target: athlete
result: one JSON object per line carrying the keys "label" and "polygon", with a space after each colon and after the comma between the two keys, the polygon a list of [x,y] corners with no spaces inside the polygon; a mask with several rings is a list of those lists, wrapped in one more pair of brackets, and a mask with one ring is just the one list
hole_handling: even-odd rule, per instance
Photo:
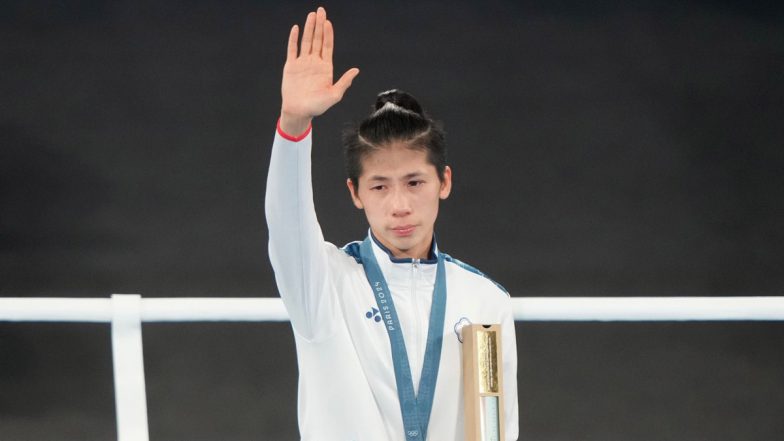
{"label": "athlete", "polygon": [[378,95],[374,112],[358,126],[345,134],[347,185],[353,204],[364,212],[370,228],[366,239],[340,248],[324,241],[313,204],[311,174],[312,119],[339,102],[360,70],[352,67],[333,83],[333,27],[322,7],[308,15],[300,38],[298,25],[291,28],[282,82],[282,106],[272,150],[265,204],[270,239],[269,252],[280,294],[289,313],[296,343],[299,369],[298,414],[302,440],[358,440],[435,441],[464,439],[462,368],[460,327],[468,323],[501,323],[506,440],[518,439],[518,420],[515,335],[509,295],[502,288],[475,269],[445,254],[436,244],[434,229],[440,200],[449,197],[453,175],[446,161],[443,131],[431,120],[412,96],[394,89]]}

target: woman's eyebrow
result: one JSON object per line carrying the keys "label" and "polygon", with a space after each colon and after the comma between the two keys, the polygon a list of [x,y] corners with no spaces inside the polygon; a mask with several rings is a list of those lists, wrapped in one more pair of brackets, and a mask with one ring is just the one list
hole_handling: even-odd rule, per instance
{"label": "woman's eyebrow", "polygon": [[[373,175],[368,177],[368,181],[379,182],[384,182],[391,181],[393,178],[387,176],[379,175]],[[408,173],[400,178],[400,180],[407,180],[425,175],[425,173],[421,171],[416,171]]]}

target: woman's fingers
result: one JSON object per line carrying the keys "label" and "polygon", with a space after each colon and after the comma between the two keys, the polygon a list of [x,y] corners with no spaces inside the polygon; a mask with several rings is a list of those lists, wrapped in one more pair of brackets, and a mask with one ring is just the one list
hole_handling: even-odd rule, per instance
{"label": "woman's fingers", "polygon": [[298,29],[299,31],[298,25],[294,24],[290,32],[288,43],[287,54],[287,62],[295,60],[297,57],[297,55]]}
{"label": "woman's fingers", "polygon": [[324,23],[326,19],[326,10],[322,7],[318,7],[316,15],[316,21],[312,46],[312,53],[315,55],[320,57],[322,54],[322,46],[324,31]]}
{"label": "woman's fingers", "polygon": [[300,56],[311,54],[311,50],[316,19],[316,13],[310,12],[307,17],[303,32],[302,41],[300,51]]}
{"label": "woman's fingers", "polygon": [[326,61],[331,62],[333,53],[334,43],[334,35],[333,31],[332,24],[329,20],[326,20],[324,24],[324,37],[322,51],[322,58]]}
{"label": "woman's fingers", "polygon": [[288,41],[286,66],[281,87],[283,98],[283,111],[290,114],[311,117],[322,114],[341,99],[360,71],[356,68],[350,69],[343,74],[338,81],[332,84],[332,59],[334,47],[334,30],[324,8],[319,7],[317,11],[309,13],[301,32],[299,26],[295,25],[291,28]]}

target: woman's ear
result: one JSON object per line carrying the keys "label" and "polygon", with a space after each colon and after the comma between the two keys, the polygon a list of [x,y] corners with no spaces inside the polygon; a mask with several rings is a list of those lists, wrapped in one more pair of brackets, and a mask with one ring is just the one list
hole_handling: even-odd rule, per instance
{"label": "woman's ear", "polygon": [[349,177],[346,182],[352,201],[356,208],[363,209],[364,207],[360,199],[359,199],[357,190],[354,185],[353,181]]}
{"label": "woman's ear", "polygon": [[452,171],[449,166],[445,166],[445,167],[439,193],[439,196],[442,200],[447,198],[451,192],[452,184]]}

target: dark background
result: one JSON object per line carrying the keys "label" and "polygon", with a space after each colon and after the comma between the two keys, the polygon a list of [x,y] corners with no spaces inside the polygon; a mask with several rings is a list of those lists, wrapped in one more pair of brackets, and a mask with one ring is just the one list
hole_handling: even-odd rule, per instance
{"label": "dark background", "polygon": [[[315,121],[314,174],[316,205],[326,238],[339,245],[365,236],[365,218],[351,206],[344,184],[339,130],[367,114],[377,92],[395,87],[412,92],[446,127],[456,188],[443,206],[437,228],[441,248],[489,273],[515,296],[782,295],[784,253],[784,19],[776,2],[510,2],[421,1],[406,3],[334,2],[325,5],[336,28],[336,71],[358,66],[362,71],[342,103]],[[267,255],[263,200],[270,145],[280,103],[279,85],[289,27],[317,5],[301,1],[194,2],[4,1],[0,5],[0,296],[108,296],[112,293],[139,293],[145,296],[277,296]],[[779,440],[784,434],[784,327],[780,323],[518,323],[521,440]],[[144,341],[150,428],[152,441],[296,439],[296,359],[289,324],[223,324],[145,324]],[[0,323],[0,440],[107,440],[115,437],[109,325]]]}

